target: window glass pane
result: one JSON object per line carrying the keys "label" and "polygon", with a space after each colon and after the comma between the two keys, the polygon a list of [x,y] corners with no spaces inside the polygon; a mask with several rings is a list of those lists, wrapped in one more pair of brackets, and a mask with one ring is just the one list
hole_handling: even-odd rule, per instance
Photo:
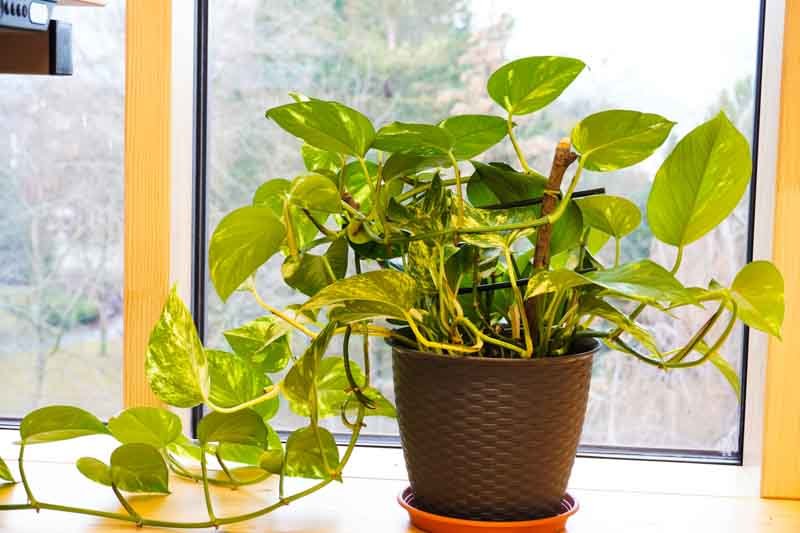
{"label": "window glass pane", "polygon": [[[241,1],[236,9],[212,11],[210,23],[209,129],[210,133],[209,222],[211,228],[231,209],[248,203],[259,183],[276,177],[290,178],[303,171],[298,142],[264,118],[264,109],[289,101],[288,90],[320,98],[340,100],[365,112],[378,126],[394,120],[433,122],[455,113],[501,113],[484,91],[488,75],[505,61],[531,55],[568,55],[584,59],[589,67],[555,104],[534,115],[520,118],[519,136],[533,167],[547,172],[555,144],[582,116],[607,108],[626,108],[658,113],[678,122],[667,146],[721,109],[752,139],[759,11],[758,0],[653,3],[623,0],[604,2],[573,0],[550,2],[411,0],[404,2],[322,0],[307,2]],[[681,449],[738,454],[739,406],[729,386],[711,366],[669,374],[644,366],[619,353],[603,351],[596,361],[584,440],[587,445]],[[731,218],[700,243],[688,247],[680,276],[685,283],[705,285],[712,276],[726,284],[744,263],[747,249],[748,203],[746,198]],[[629,170],[603,176],[589,174],[582,187],[605,186],[609,192],[625,195],[643,207],[654,174],[665,150]],[[223,306],[209,286],[207,342],[224,347],[221,331],[259,314],[248,295],[235,295]],[[664,319],[664,315],[646,314],[641,319],[654,328],[661,346],[676,346],[709,315],[697,309],[688,314],[690,328]],[[675,251],[654,241],[645,224],[626,240],[624,259],[650,257],[669,268]],[[273,260],[259,273],[258,284],[274,305],[284,305],[302,300],[282,283],[279,258]],[[391,374],[389,349],[375,341],[374,380],[391,396]],[[743,352],[742,331],[736,331],[723,353],[738,369]],[[494,147],[486,159],[517,163],[511,146]],[[379,419],[368,426],[368,433],[395,434],[396,425]],[[293,419],[286,413],[277,424],[292,425]]]}
{"label": "window glass pane", "polygon": [[74,76],[65,77],[0,75],[0,151],[4,157],[0,170],[0,373],[4,380],[0,390],[0,417],[19,417],[39,405],[59,403],[83,406],[106,418],[121,408],[122,316],[123,117],[124,27],[124,2],[111,2],[104,8],[56,7],[53,17],[73,23]]}

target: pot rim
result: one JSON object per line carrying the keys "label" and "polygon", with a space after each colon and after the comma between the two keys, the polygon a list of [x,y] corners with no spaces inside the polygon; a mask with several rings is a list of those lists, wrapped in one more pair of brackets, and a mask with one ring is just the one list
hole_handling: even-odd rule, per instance
{"label": "pot rim", "polygon": [[555,365],[568,364],[577,360],[590,359],[600,350],[600,343],[595,338],[582,338],[580,341],[579,352],[562,356],[522,358],[481,357],[471,356],[450,356],[406,347],[396,342],[388,341],[394,353],[406,357],[418,359],[435,359],[443,361],[459,361],[465,364],[480,365]]}

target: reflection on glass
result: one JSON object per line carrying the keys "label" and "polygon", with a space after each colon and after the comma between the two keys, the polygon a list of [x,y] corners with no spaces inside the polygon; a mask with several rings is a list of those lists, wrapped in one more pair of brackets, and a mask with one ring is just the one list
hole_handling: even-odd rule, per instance
{"label": "reflection on glass", "polygon": [[[508,60],[529,55],[570,55],[584,60],[590,66],[554,105],[522,121],[518,132],[535,168],[547,171],[555,144],[581,117],[599,110],[620,107],[658,113],[678,122],[668,145],[722,108],[743,132],[752,132],[759,1],[729,1],[646,3],[633,0],[544,2],[417,0],[403,2],[318,0],[309,2],[240,0],[236,9],[213,11],[210,23],[210,142],[209,225],[213,228],[225,212],[248,202],[257,185],[272,178],[290,178],[304,170],[295,141],[263,118],[264,109],[289,101],[287,91],[343,101],[365,112],[378,127],[393,120],[432,122],[457,113],[501,113],[484,91],[489,73]],[[709,368],[667,374],[638,364],[616,352],[601,353],[595,365],[591,402],[584,433],[584,444],[738,452],[739,414],[737,401],[724,379]],[[680,276],[685,283],[706,284],[711,271],[721,282],[729,281],[745,260],[748,211],[746,199],[733,216],[710,236],[689,248]],[[260,314],[246,295],[235,295],[223,306],[209,285],[207,341],[213,346],[225,346],[220,332]],[[650,183],[664,152],[631,169],[600,180],[590,175],[583,187],[602,185],[644,206]],[[630,259],[648,257],[671,266],[673,251],[653,241],[646,224],[630,237],[626,249]],[[257,283],[274,304],[285,305],[300,300],[280,279],[279,259],[262,268]],[[391,363],[388,349],[377,340],[373,345],[375,382],[391,396]],[[654,314],[641,318],[655,324],[662,345],[675,345],[690,332]],[[740,367],[743,337],[740,330],[726,346],[725,356]],[[367,433],[395,435],[397,426],[383,419],[371,421]],[[507,143],[493,149],[486,159],[515,162],[512,148]],[[292,416],[285,407],[276,425],[292,427]],[[698,309],[691,320],[701,322],[707,313]],[[295,339],[295,350],[303,350],[303,339]]]}
{"label": "reflection on glass", "polygon": [[113,2],[99,9],[56,8],[54,17],[72,22],[74,73],[72,77],[0,76],[0,152],[4,157],[0,170],[0,375],[4,376],[0,394],[0,417],[20,417],[39,405],[59,403],[83,406],[106,418],[121,408],[122,314],[123,127],[124,45],[124,3]]}

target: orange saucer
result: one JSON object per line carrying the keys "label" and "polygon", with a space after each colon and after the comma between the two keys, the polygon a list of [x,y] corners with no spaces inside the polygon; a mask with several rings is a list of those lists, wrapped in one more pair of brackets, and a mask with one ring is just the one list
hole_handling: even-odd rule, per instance
{"label": "orange saucer", "polygon": [[426,512],[414,507],[414,496],[410,486],[397,496],[398,502],[408,513],[413,525],[429,533],[561,533],[566,531],[566,523],[569,517],[578,511],[580,505],[571,495],[566,494],[562,500],[562,512],[556,516],[533,520],[506,522],[488,522],[446,517]]}

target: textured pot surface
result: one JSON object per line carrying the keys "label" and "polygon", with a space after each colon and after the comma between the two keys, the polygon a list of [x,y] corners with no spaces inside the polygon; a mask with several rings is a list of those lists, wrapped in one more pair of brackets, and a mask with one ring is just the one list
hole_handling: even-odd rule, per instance
{"label": "textured pot surface", "polygon": [[599,347],[595,340],[588,340],[578,348],[578,355],[527,360],[461,357],[449,357],[411,350],[400,346],[393,347],[394,384],[401,439],[410,482],[418,508],[440,515],[475,520],[498,521],[528,520],[558,514],[574,461],[586,411],[593,355]]}

